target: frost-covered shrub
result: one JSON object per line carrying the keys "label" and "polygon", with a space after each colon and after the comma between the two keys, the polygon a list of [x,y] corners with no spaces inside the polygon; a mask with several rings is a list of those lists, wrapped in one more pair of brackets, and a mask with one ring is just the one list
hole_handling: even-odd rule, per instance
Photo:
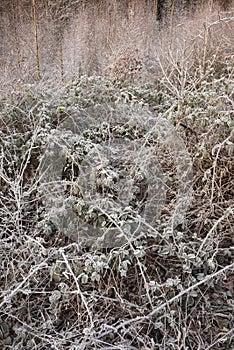
{"label": "frost-covered shrub", "polygon": [[[1,283],[4,288],[1,292],[0,341],[2,348],[81,349],[102,348],[101,342],[120,348],[127,344],[137,348],[161,349],[204,348],[218,344],[220,349],[230,348],[232,340],[232,297],[230,283],[233,256],[232,241],[233,213],[232,195],[233,169],[233,120],[231,112],[233,83],[230,74],[224,79],[204,80],[197,88],[191,83],[182,97],[169,90],[163,79],[157,86],[148,85],[134,86],[117,84],[103,78],[83,76],[54,91],[31,86],[17,91],[1,100],[1,130],[0,187]],[[182,142],[192,162],[194,177],[189,186],[193,188],[193,200],[188,207],[182,221],[176,224],[172,220],[178,204],[177,195],[185,178],[179,179],[178,170],[183,161],[176,149]],[[148,201],[159,178],[164,184],[160,215],[149,223],[143,214],[147,203],[151,209],[155,201]],[[129,239],[108,246],[102,242],[102,234],[97,237],[97,229],[106,234],[126,235]],[[167,135],[167,125],[177,136],[181,143],[165,143],[161,135]],[[159,173],[150,172],[149,159],[157,161]],[[72,232],[75,217],[81,225]],[[140,234],[133,236],[132,231],[140,227]],[[194,332],[194,328],[200,334],[199,339]],[[58,200],[54,206],[54,197]]]}

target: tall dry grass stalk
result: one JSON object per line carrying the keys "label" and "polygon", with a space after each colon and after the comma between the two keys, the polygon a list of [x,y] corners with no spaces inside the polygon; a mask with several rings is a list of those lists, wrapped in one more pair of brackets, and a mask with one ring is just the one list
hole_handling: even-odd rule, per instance
{"label": "tall dry grass stalk", "polygon": [[34,31],[35,49],[35,53],[36,67],[37,75],[38,79],[41,79],[40,67],[39,52],[38,34],[37,27],[37,13],[36,4],[35,0],[32,0],[33,12]]}
{"label": "tall dry grass stalk", "polygon": [[17,24],[16,26],[17,20],[16,14],[17,12],[14,1],[11,3],[11,7],[13,22],[14,40],[14,44],[16,52],[17,58],[17,64],[20,76],[22,75],[21,62],[20,46],[19,41],[19,37],[17,29]]}
{"label": "tall dry grass stalk", "polygon": [[158,0],[154,0],[153,11],[153,15],[154,13],[155,18],[157,18],[158,6]]}

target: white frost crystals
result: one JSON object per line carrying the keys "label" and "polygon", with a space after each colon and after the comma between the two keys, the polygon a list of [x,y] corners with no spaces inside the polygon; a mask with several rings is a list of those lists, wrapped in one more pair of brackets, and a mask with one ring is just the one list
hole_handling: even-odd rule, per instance
{"label": "white frost crystals", "polygon": [[165,117],[155,116],[148,111],[120,104],[116,106],[116,110],[101,114],[92,112],[88,115],[79,114],[68,118],[49,136],[47,148],[41,160],[40,172],[41,176],[41,183],[40,190],[43,197],[48,219],[60,231],[85,245],[96,245],[110,248],[122,245],[134,238],[148,233],[154,235],[157,231],[165,205],[168,188],[166,170],[162,163],[164,149],[172,160],[176,171],[176,195],[173,199],[173,208],[168,219],[168,226],[174,227],[183,221],[185,213],[192,199],[192,163],[188,152],[182,140],[177,135],[175,130],[167,121]]}

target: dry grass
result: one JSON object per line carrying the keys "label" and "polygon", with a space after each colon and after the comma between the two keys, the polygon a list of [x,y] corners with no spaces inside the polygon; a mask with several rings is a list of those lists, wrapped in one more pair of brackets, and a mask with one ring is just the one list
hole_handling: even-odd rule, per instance
{"label": "dry grass", "polygon": [[[106,1],[105,7],[103,2],[98,4],[90,3],[77,9],[68,3],[62,12],[57,4],[49,7],[35,6],[34,11],[24,3],[13,6],[6,12],[2,11],[2,24],[1,28],[3,40],[1,63],[3,68],[2,81],[10,79],[34,79],[40,72],[43,77],[50,77],[59,81],[64,74],[67,79],[75,75],[81,74],[107,74],[119,55],[129,51],[140,53],[145,69],[141,72],[147,82],[160,76],[161,70],[157,63],[158,59],[163,64],[167,56],[171,65],[171,55],[174,63],[179,62],[183,71],[194,65],[194,52],[201,62],[201,70],[205,70],[204,64],[209,62],[210,57],[205,57],[211,52],[214,56],[219,48],[223,50],[220,46],[230,47],[232,39],[232,22],[224,20],[233,17],[232,11],[223,12],[216,6],[210,2],[208,7],[198,7],[192,13],[186,12],[179,16],[179,11],[176,5],[173,12],[168,10],[169,18],[162,23],[155,21],[155,15],[150,5],[142,6],[142,2],[135,1],[133,5],[127,6],[115,1]],[[13,21],[13,33],[9,30]]]}

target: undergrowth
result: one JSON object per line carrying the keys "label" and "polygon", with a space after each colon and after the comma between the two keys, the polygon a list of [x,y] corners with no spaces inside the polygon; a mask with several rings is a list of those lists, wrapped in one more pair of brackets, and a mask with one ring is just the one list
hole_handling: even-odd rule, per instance
{"label": "undergrowth", "polygon": [[0,310],[0,343],[2,349],[166,349],[231,349],[233,345],[233,229],[234,222],[233,185],[234,180],[233,55],[228,49],[213,57],[213,47],[203,47],[202,53],[186,63],[183,56],[180,63],[169,56],[159,63],[161,73],[156,81],[135,83],[124,74],[120,76],[78,76],[58,87],[44,82],[36,84],[21,84],[3,87],[1,98],[0,141],[1,150],[0,163],[0,270],[1,289]]}

